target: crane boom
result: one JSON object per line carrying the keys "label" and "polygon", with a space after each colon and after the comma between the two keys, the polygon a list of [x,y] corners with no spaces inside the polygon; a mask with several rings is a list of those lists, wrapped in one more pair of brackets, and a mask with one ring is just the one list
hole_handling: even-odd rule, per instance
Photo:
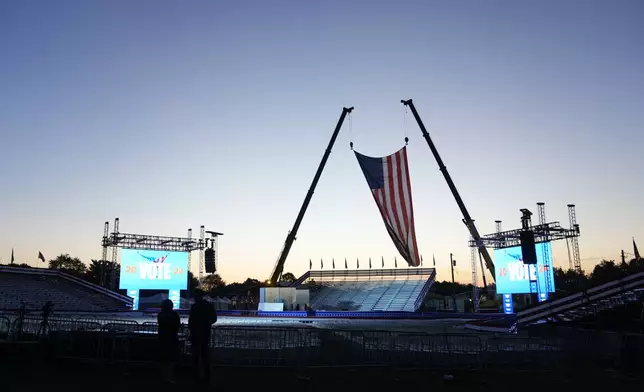
{"label": "crane boom", "polygon": [[313,180],[304,200],[291,231],[287,235],[283,248],[275,265],[273,271],[269,280],[269,284],[277,284],[278,280],[282,273],[286,259],[296,238],[297,232],[313,195],[318,182],[329,157],[332,149],[346,116],[353,111],[354,107],[348,108],[344,107],[342,113],[316,172]]}
{"label": "crane boom", "polygon": [[481,237],[465,205],[456,188],[454,183],[445,166],[418,113],[411,99],[407,100],[401,100],[402,104],[410,108],[428,145],[435,158],[440,169],[454,197],[463,216],[463,221],[467,227],[481,254],[490,273],[495,281],[495,276],[494,265],[487,249],[482,242]]}

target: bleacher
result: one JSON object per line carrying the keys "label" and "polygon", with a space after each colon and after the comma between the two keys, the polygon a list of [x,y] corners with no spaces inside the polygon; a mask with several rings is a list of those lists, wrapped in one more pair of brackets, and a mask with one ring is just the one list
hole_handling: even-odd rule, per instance
{"label": "bleacher", "polygon": [[303,283],[309,283],[311,300],[310,307],[316,310],[341,311],[403,311],[412,312],[418,309],[435,278],[435,268],[410,268],[408,269],[353,270],[310,271],[297,280]]}
{"label": "bleacher", "polygon": [[578,320],[591,316],[603,311],[623,306],[635,301],[639,301],[641,288],[644,288],[644,272],[640,272],[594,287],[582,292],[575,293],[563,298],[540,303],[517,313],[517,324],[522,325],[527,325],[545,321],[553,321],[560,320],[566,322]]}
{"label": "bleacher", "polygon": [[132,306],[132,299],[60,271],[47,269],[29,268],[20,268],[0,266],[0,310],[19,310],[23,302],[27,310],[40,310],[46,301],[53,301],[56,311],[111,311],[126,310]]}

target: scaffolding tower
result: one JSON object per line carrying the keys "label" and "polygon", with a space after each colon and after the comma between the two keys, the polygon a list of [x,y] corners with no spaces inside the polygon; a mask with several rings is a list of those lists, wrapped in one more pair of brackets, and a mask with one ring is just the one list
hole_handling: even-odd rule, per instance
{"label": "scaffolding tower", "polygon": [[568,207],[569,221],[570,228],[576,232],[575,236],[570,237],[570,245],[572,246],[573,260],[573,266],[574,270],[578,272],[582,272],[580,255],[578,238],[580,233],[579,226],[577,222],[575,204],[568,204],[567,207]]}
{"label": "scaffolding tower", "polygon": [[199,251],[200,256],[199,277],[203,275],[203,256],[205,248],[205,226],[200,226],[201,237],[198,241],[192,238],[192,229],[188,229],[188,237],[173,237],[142,234],[120,233],[120,221],[118,217],[115,219],[112,233],[109,233],[109,222],[105,222],[104,227],[104,232],[102,240],[102,261],[107,260],[108,255],[108,251],[111,247],[111,277],[108,285],[103,272],[101,281],[104,286],[109,286],[113,290],[118,290],[116,275],[118,268],[118,257],[119,249],[132,249],[169,251],[188,252],[189,270],[190,270],[191,251]]}
{"label": "scaffolding tower", "polygon": [[[546,246],[542,247],[543,263],[544,272],[545,280],[545,296],[547,297],[550,292],[554,291],[553,282],[551,281],[549,271],[552,267],[550,251],[550,248]],[[545,202],[537,202],[538,212],[539,225],[546,225]],[[546,242],[550,242],[550,238],[546,238]],[[546,236],[549,234],[545,232]]]}
{"label": "scaffolding tower", "polygon": [[[580,258],[578,239],[580,235],[580,227],[577,221],[575,208],[574,204],[568,204],[569,228],[562,227],[559,221],[546,222],[545,203],[537,202],[538,216],[538,224],[532,225],[531,219],[527,223],[527,229],[534,231],[535,244],[555,241],[560,240],[565,240],[569,248],[570,269],[581,271]],[[500,249],[513,247],[521,245],[520,234],[525,228],[502,231],[502,221],[496,219],[495,224],[496,233],[481,236],[481,243],[487,248]],[[543,270],[553,268],[552,257],[551,253],[548,247],[543,247]],[[475,262],[475,254],[471,253],[472,265],[472,284],[477,287],[478,279],[478,273],[474,270],[479,268]],[[554,287],[554,283],[551,279],[549,273],[545,274],[546,299],[548,294]],[[470,235],[469,246],[473,251],[480,246]],[[537,290],[539,290],[539,284],[537,284]]]}

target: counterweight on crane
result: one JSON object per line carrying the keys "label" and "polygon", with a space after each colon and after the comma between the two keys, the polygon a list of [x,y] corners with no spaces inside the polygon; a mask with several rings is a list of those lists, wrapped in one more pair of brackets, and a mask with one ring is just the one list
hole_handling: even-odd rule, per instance
{"label": "counterweight on crane", "polygon": [[315,189],[323,171],[332,149],[346,116],[353,111],[353,107],[349,108],[344,107],[342,113],[319,165],[311,185],[309,189],[293,226],[287,236],[281,253],[275,265],[272,273],[269,279],[269,284],[276,285],[283,271],[285,262],[288,255],[293,244],[296,239],[297,232],[314,193]]}

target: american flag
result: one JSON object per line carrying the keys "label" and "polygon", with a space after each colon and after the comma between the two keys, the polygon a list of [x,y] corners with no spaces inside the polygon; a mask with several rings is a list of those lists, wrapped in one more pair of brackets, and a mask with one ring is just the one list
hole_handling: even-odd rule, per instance
{"label": "american flag", "polygon": [[385,157],[369,157],[354,151],[360,166],[371,190],[388,232],[400,254],[410,266],[416,267],[420,265],[420,261],[415,232],[410,179],[409,175],[406,146],[393,154]]}

